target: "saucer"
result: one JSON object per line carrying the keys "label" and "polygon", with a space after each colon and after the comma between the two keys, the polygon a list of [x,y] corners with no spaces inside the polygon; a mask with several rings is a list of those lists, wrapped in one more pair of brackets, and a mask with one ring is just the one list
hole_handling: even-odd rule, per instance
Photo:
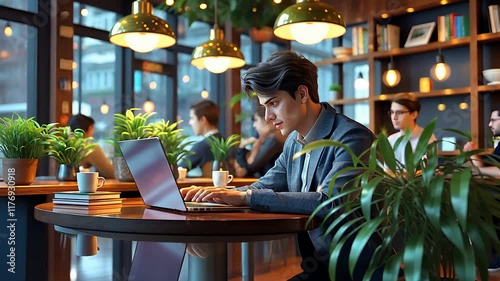
{"label": "saucer", "polygon": [[486,84],[488,85],[499,85],[500,83],[500,81],[496,81],[492,82]]}

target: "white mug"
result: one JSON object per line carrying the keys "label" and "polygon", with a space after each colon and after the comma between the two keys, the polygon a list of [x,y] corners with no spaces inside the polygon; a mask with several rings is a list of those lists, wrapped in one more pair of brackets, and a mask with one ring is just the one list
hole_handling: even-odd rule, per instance
{"label": "white mug", "polygon": [[220,187],[224,187],[233,180],[233,175],[231,175],[230,176],[229,171],[212,171],[212,179],[215,186]]}
{"label": "white mug", "polygon": [[[77,179],[78,189],[80,192],[91,193],[96,192],[98,188],[102,187],[103,186],[105,182],[105,178],[103,177],[98,177],[99,173],[97,172],[81,172],[77,173]],[[99,180],[103,180],[102,181],[99,185]]]}
{"label": "white mug", "polygon": [[182,167],[178,167],[178,176],[179,174],[178,179],[180,180],[185,179],[187,175],[187,169]]}

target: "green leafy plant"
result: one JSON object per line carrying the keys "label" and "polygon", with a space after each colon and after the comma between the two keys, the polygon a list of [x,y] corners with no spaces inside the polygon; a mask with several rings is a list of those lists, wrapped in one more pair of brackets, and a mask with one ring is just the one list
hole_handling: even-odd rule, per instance
{"label": "green leafy plant", "polygon": [[329,87],[329,91],[342,91],[342,85],[335,83],[331,84]]}
{"label": "green leafy plant", "polygon": [[154,136],[153,128],[148,124],[149,119],[155,114],[155,112],[147,113],[139,113],[135,114],[135,111],[140,111],[140,108],[132,108],[127,110],[125,114],[117,113],[114,114],[114,119],[113,138],[111,141],[115,149],[115,156],[122,156],[118,145],[118,141],[135,139],[148,138]]}
{"label": "green leafy plant", "polygon": [[330,198],[321,204],[312,215],[313,218],[323,208],[332,206],[323,221],[323,225],[329,234],[334,229],[338,229],[336,233],[331,233],[332,239],[330,255],[330,278],[335,277],[336,263],[339,257],[340,250],[349,239],[353,238],[349,260],[349,269],[352,273],[363,249],[372,235],[379,234],[383,241],[377,246],[366,275],[371,275],[378,266],[384,266],[384,280],[397,280],[401,265],[404,264],[405,280],[441,280],[441,276],[463,280],[475,280],[478,271],[482,280],[488,280],[488,265],[492,247],[499,253],[500,248],[492,217],[500,217],[500,210],[498,190],[500,180],[482,174],[472,173],[473,165],[470,157],[480,151],[465,152],[461,149],[458,155],[451,157],[439,156],[436,143],[428,144],[437,120],[434,120],[424,129],[414,153],[409,142],[410,134],[401,137],[395,145],[405,145],[405,166],[398,162],[386,135],[379,134],[370,149],[365,152],[369,154],[369,160],[366,164],[344,144],[329,140],[322,140],[308,144],[296,157],[313,149],[329,146],[340,146],[347,150],[353,158],[354,167],[346,168],[334,175],[332,182],[342,173],[357,172],[358,176],[335,193],[331,184],[329,191]]}
{"label": "green leafy plant", "polygon": [[[267,0],[255,0],[251,1],[243,0],[218,0],[218,22],[222,24],[228,20],[234,28],[245,29],[255,27],[260,29],[266,26],[273,27],[274,22],[281,11],[297,2],[293,0],[285,0],[278,4]],[[173,6],[169,7],[163,1],[157,8],[171,12],[178,13],[187,18],[190,24],[195,21],[201,21],[210,23],[214,22],[214,5],[209,4],[207,8],[201,10],[200,3],[208,4],[203,0],[176,0]]]}
{"label": "green leafy plant", "polygon": [[25,119],[16,114],[11,117],[6,117],[0,118],[0,151],[4,154],[5,158],[18,159],[35,159],[43,157],[47,155],[50,148],[50,142],[53,137],[51,133],[56,124],[55,123],[40,125],[33,117]]}
{"label": "green leafy plant", "polygon": [[[235,105],[244,100],[252,99],[256,98],[257,95],[254,91],[250,96],[245,92],[239,92],[231,97],[229,104],[232,109]],[[235,123],[239,123],[248,118],[251,118],[253,114],[252,112],[240,112],[235,118]]]}
{"label": "green leafy plant", "polygon": [[93,152],[94,148],[97,144],[92,142],[93,138],[92,137],[84,138],[85,132],[81,129],[76,129],[71,132],[71,128],[68,126],[66,127],[62,127],[54,128],[53,133],[54,138],[51,141],[51,147],[49,155],[59,163],[69,165],[76,168],[80,162]]}
{"label": "green leafy plant", "polygon": [[212,135],[206,139],[209,143],[211,152],[212,152],[215,161],[224,162],[226,161],[226,158],[229,151],[231,147],[238,145],[240,142],[239,138],[241,137],[237,134],[234,134],[225,139],[223,138],[219,138]]}
{"label": "green leafy plant", "polygon": [[167,158],[169,162],[173,164],[178,162],[184,158],[189,168],[191,165],[190,160],[184,157],[190,155],[195,153],[186,148],[194,143],[194,141],[185,141],[189,137],[183,133],[183,129],[179,129],[178,126],[182,121],[175,122],[171,124],[168,120],[166,121],[162,120],[162,121],[153,123],[151,124],[153,128],[153,134],[159,138],[166,153]]}

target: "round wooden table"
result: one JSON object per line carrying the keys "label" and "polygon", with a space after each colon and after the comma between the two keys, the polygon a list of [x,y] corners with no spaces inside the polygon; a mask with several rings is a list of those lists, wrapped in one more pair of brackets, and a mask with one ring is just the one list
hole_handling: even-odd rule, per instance
{"label": "round wooden table", "polygon": [[[225,280],[227,276],[220,276],[221,272],[227,272],[227,253],[226,242],[249,242],[278,239],[288,235],[309,230],[319,226],[316,220],[308,224],[309,216],[294,214],[261,213],[248,210],[235,212],[223,212],[187,213],[155,209],[145,206],[140,198],[125,199],[119,212],[98,215],[76,214],[66,211],[53,211],[53,203],[45,203],[36,206],[34,214],[36,219],[45,223],[56,225],[72,229],[86,235],[92,235],[119,240],[180,243],[189,249],[192,243],[196,244],[205,243],[217,246],[210,248],[219,253],[216,259],[220,261],[207,263],[208,259],[190,260],[190,263],[198,264],[197,269],[189,274],[204,274],[192,276],[192,280],[198,280],[202,278],[206,280]],[[122,264],[116,270],[133,267],[133,265]],[[244,254],[248,257],[252,245],[245,244],[247,250]],[[249,258],[246,266],[251,272],[252,266]],[[120,249],[118,253],[124,253],[128,249]],[[215,276],[207,279],[207,274]],[[253,280],[251,276],[243,280]]]}

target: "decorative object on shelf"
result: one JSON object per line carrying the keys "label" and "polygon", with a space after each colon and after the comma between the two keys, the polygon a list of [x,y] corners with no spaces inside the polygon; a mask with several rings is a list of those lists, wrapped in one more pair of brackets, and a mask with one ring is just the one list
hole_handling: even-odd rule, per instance
{"label": "decorative object on shelf", "polygon": [[223,138],[218,138],[212,135],[210,137],[206,138],[209,143],[210,149],[214,157],[213,165],[212,166],[212,170],[216,171],[221,170],[228,170],[227,160],[227,156],[231,148],[239,144],[240,140],[239,141],[240,136],[238,134],[234,134],[225,139]]}
{"label": "decorative object on shelf", "polygon": [[331,94],[331,96],[330,100],[333,100],[342,99],[342,85],[341,85],[337,83],[334,83],[329,86],[329,90]]}
{"label": "decorative object on shelf", "polygon": [[440,48],[438,54],[436,57],[436,64],[434,64],[430,70],[430,74],[433,80],[440,82],[445,81],[450,77],[451,73],[451,69],[449,65],[445,63],[444,58],[444,57],[441,52]]}
{"label": "decorative object on shelf", "polygon": [[395,68],[395,64],[394,63],[392,55],[390,58],[390,62],[388,64],[388,69],[384,72],[382,76],[382,80],[384,84],[385,85],[389,87],[394,87],[398,85],[401,79],[401,75],[399,71]]}
{"label": "decorative object on shelf", "polygon": [[441,99],[440,102],[437,106],[437,109],[440,111],[445,111],[446,109],[446,104],[443,103]]}
{"label": "decorative object on shelf", "polygon": [[404,47],[410,47],[423,45],[428,44],[435,27],[435,22],[431,22],[427,23],[416,25],[411,28],[410,32],[406,41]]}
{"label": "decorative object on shelf", "polygon": [[347,57],[353,54],[353,48],[351,47],[334,47],[332,51],[333,55],[337,58],[342,58]]}
{"label": "decorative object on shelf", "polygon": [[494,68],[496,69],[491,69],[483,70],[483,73],[482,71],[484,78],[489,82],[486,84],[490,85],[493,85],[500,84],[500,68]]}
{"label": "decorative object on shelf", "polygon": [[421,77],[419,80],[419,91],[424,93],[429,92],[432,90],[433,86],[432,81],[430,77]]}
{"label": "decorative object on shelf", "polygon": [[219,29],[217,18],[217,0],[214,1],[214,28],[210,30],[210,40],[198,46],[193,50],[191,62],[192,65],[200,69],[205,68],[211,72],[217,74],[225,72],[228,68],[239,68],[244,66],[245,62],[243,54],[237,46],[224,40],[224,35],[223,30]]}
{"label": "decorative object on shelf", "polygon": [[[413,153],[409,140],[411,134],[409,130],[395,145],[406,145],[406,167],[395,160],[394,150],[385,135],[379,134],[370,149],[360,155],[372,155],[367,163],[355,153],[350,153],[355,166],[334,175],[334,179],[342,173],[351,172],[359,174],[341,188],[333,190],[333,185],[329,187],[329,199],[324,202],[314,211],[311,217],[329,208],[321,227],[327,230],[325,234],[333,237],[330,247],[330,276],[335,276],[336,263],[342,253],[341,248],[350,247],[349,269],[352,274],[361,255],[365,254],[365,246],[372,241],[373,236],[380,237],[381,241],[373,245],[374,249],[370,264],[366,271],[371,275],[377,268],[383,268],[385,280],[398,280],[399,274],[403,272],[405,280],[488,280],[488,265],[493,245],[497,250],[499,245],[494,218],[500,217],[497,190],[500,182],[498,178],[472,172],[474,167],[466,167],[466,163],[473,165],[470,157],[480,151],[464,152],[461,148],[456,156],[440,156],[437,142],[428,143],[436,126],[436,118],[425,127]],[[306,145],[294,158],[298,157],[312,150],[326,146],[345,147],[341,142],[320,140]],[[453,129],[453,132],[460,134],[470,139],[470,135]],[[371,280],[370,276],[364,276],[364,280]],[[405,270],[400,270],[403,263]]]}
{"label": "decorative object on shelf", "polygon": [[153,15],[153,7],[151,3],[146,0],[137,0],[132,3],[132,14],[126,16],[122,18],[115,24],[110,32],[109,39],[111,43],[123,47],[128,47],[137,52],[145,53],[160,48],[166,48],[176,44],[176,38],[174,33],[167,22],[160,18]]}
{"label": "decorative object on shelf", "polygon": [[0,118],[0,152],[5,156],[2,160],[2,175],[5,182],[10,185],[29,185],[34,181],[38,165],[38,159],[45,156],[49,153],[52,137],[52,132],[55,127],[55,123],[40,125],[33,117],[25,119],[15,113],[10,117],[4,117]]}
{"label": "decorative object on shelf", "polygon": [[59,163],[58,171],[56,178],[61,181],[75,181],[79,165],[85,158],[93,152],[94,148],[97,144],[92,142],[93,138],[92,137],[84,138],[85,132],[81,129],[76,129],[71,132],[71,128],[68,126],[66,127],[58,127],[53,130],[53,138],[51,141],[49,156],[54,159]]}
{"label": "decorative object on shelf", "polygon": [[318,0],[297,0],[297,3],[287,8],[278,15],[274,25],[274,34],[278,37],[287,40],[295,40],[300,43],[309,45],[318,43],[323,40],[342,36],[346,31],[346,25],[341,15],[337,12],[335,8],[330,5],[323,3]]}

